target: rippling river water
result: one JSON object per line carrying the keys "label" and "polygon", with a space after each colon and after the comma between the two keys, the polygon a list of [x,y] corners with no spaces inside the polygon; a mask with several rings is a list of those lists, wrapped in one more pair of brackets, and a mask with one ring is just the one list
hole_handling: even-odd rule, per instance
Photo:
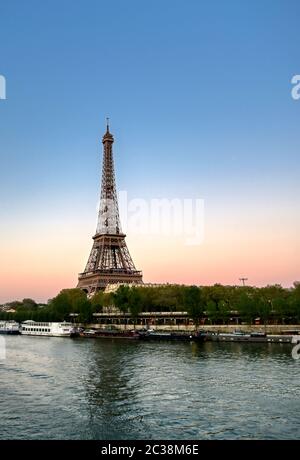
{"label": "rippling river water", "polygon": [[221,343],[157,343],[120,340],[80,339],[11,336],[6,338],[7,358],[0,362],[0,439],[143,439],[291,439],[300,438],[300,361],[292,358],[290,345]]}

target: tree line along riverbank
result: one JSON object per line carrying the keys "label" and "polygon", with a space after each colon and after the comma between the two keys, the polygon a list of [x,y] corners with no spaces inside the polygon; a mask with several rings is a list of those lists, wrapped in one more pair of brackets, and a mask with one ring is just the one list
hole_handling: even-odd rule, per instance
{"label": "tree line along riverbank", "polygon": [[295,282],[292,288],[284,288],[279,285],[271,285],[263,287],[239,286],[226,286],[219,284],[204,287],[179,285],[170,285],[151,287],[130,287],[122,284],[115,292],[107,293],[100,291],[90,298],[80,289],[64,289],[46,304],[37,304],[33,299],[23,299],[23,301],[13,301],[3,306],[0,315],[1,320],[15,320],[19,322],[29,319],[37,321],[58,321],[69,320],[73,315],[79,323],[92,323],[95,313],[108,312],[114,309],[131,316],[133,324],[141,312],[180,312],[185,311],[195,325],[226,325],[233,321],[253,325],[259,320],[260,324],[300,324],[300,282]]}

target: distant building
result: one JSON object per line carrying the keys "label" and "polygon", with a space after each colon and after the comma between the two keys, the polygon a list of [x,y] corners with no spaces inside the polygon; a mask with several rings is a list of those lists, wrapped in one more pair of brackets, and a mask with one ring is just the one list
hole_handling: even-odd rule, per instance
{"label": "distant building", "polygon": [[16,311],[17,310],[13,308],[9,305],[5,304],[6,305],[1,305],[0,307],[0,311],[10,313],[15,313]]}
{"label": "distant building", "polygon": [[176,286],[176,284],[162,283],[145,283],[141,284],[135,283],[123,283],[119,282],[119,283],[108,284],[105,289],[103,293],[111,293],[116,292],[121,285],[130,287],[149,288],[154,288],[172,286]]}

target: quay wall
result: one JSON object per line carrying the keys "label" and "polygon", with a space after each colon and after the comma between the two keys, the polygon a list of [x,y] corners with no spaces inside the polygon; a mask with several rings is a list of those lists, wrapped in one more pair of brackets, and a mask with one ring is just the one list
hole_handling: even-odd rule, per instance
{"label": "quay wall", "polygon": [[[285,331],[292,330],[300,330],[300,325],[231,325],[200,325],[197,329],[207,331],[232,333],[236,330],[247,332],[265,332],[269,334],[279,334]],[[191,325],[152,325],[151,329],[158,331],[167,331],[171,332],[182,331],[190,332],[195,330],[195,326]],[[103,324],[94,323],[87,325],[82,325],[82,326],[95,329],[107,328],[108,327],[113,327],[120,330],[131,330],[135,327],[130,324],[125,326],[122,324]],[[138,330],[145,327],[142,325],[136,325],[135,329]]]}

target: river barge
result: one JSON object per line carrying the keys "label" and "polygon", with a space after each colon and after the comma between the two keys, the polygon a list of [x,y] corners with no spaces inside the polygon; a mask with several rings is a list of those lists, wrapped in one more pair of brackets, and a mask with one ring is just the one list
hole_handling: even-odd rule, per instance
{"label": "river barge", "polygon": [[300,342],[300,335],[289,335],[285,334],[279,335],[268,334],[261,332],[246,333],[242,332],[226,333],[222,333],[206,332],[205,335],[206,335],[205,340],[215,342],[231,342],[254,343],[290,343],[296,344]]}
{"label": "river barge", "polygon": [[187,333],[173,332],[148,331],[143,331],[145,332],[140,332],[140,335],[143,340],[162,341],[205,341],[207,335],[200,332]]}
{"label": "river barge", "polygon": [[133,330],[127,331],[112,330],[98,329],[86,329],[82,331],[78,334],[82,337],[93,338],[114,339],[123,339],[138,340],[142,337],[141,336],[138,332]]}

